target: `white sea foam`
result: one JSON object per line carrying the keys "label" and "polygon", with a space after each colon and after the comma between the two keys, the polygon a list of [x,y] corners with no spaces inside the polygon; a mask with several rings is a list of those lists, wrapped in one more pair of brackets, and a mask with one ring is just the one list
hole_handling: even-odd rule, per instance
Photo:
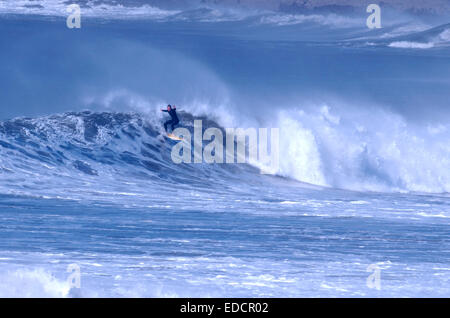
{"label": "white sea foam", "polygon": [[59,298],[68,296],[70,291],[70,286],[68,282],[56,278],[50,273],[42,269],[27,270],[22,269],[12,271],[0,272],[0,297],[36,297],[41,298],[55,297]]}
{"label": "white sea foam", "polygon": [[450,154],[450,147],[446,141],[449,137],[447,125],[442,124],[438,125],[440,134],[436,136],[436,131],[413,126],[400,116],[386,111],[366,110],[336,110],[325,105],[318,111],[298,111],[295,118],[287,117],[282,113],[277,117],[282,130],[281,153],[280,173],[305,182],[355,190],[362,189],[378,191],[404,190],[424,192],[450,192]]}
{"label": "white sea foam", "polygon": [[450,41],[450,30],[448,26],[444,26],[437,29],[431,29],[429,34],[424,35],[418,34],[418,37],[424,37],[419,40],[400,40],[391,42],[388,46],[393,48],[414,49],[430,49],[435,47],[439,47],[448,46]]}
{"label": "white sea foam", "polygon": [[347,17],[334,14],[321,15],[317,14],[303,15],[305,14],[277,14],[269,14],[263,15],[260,19],[260,24],[268,24],[282,26],[304,24],[314,24],[335,27],[340,28],[355,27],[353,26],[364,25],[361,19]]}
{"label": "white sea foam", "polygon": [[424,43],[418,42],[400,41],[397,41],[393,42],[388,45],[389,47],[398,48],[420,49],[429,49],[434,47],[436,45],[435,44],[430,42]]}

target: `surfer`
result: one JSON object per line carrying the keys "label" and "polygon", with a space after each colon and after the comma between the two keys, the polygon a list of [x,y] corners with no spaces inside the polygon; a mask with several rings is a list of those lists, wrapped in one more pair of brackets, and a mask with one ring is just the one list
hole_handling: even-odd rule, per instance
{"label": "surfer", "polygon": [[174,104],[173,106],[169,105],[167,106],[167,110],[161,109],[162,112],[166,112],[171,116],[171,120],[169,120],[164,123],[164,127],[167,134],[167,126],[170,125],[171,127],[172,133],[176,125],[178,125],[179,121],[178,117],[176,113],[176,107]]}

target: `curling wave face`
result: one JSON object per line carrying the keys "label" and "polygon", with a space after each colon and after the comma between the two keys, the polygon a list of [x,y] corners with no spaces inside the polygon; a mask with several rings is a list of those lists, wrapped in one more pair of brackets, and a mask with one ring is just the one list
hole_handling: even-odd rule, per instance
{"label": "curling wave face", "polygon": [[2,157],[0,169],[2,192],[11,194],[40,195],[70,198],[84,197],[87,191],[94,195],[101,195],[102,190],[97,191],[90,186],[98,183],[104,191],[118,188],[117,192],[124,193],[128,184],[138,193],[148,194],[149,189],[155,190],[163,187],[184,186],[198,189],[211,188],[210,180],[214,180],[214,186],[225,188],[243,175],[257,174],[257,169],[247,165],[219,165],[199,164],[195,165],[183,164],[174,164],[171,159],[171,148],[175,144],[162,137],[160,128],[154,126],[141,115],[130,113],[101,113],[83,112],[79,113],[69,113],[33,119],[21,118],[0,123],[0,145]]}

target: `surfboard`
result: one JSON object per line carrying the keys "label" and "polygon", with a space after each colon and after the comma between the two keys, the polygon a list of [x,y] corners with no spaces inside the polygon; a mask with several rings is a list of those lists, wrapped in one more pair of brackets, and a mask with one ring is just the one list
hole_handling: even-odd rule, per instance
{"label": "surfboard", "polygon": [[184,140],[183,139],[174,135],[170,133],[169,134],[168,132],[167,137],[173,140],[180,141]]}

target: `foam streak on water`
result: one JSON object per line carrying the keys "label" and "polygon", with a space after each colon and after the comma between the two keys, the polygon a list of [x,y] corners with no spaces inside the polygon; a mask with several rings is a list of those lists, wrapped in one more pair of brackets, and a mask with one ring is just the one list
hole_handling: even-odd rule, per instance
{"label": "foam streak on water", "polygon": [[[303,190],[293,187],[289,193],[253,195],[245,194],[220,194],[209,197],[198,193],[178,193],[175,199],[135,200],[126,204],[128,196],[116,196],[116,201],[124,201],[123,206],[92,202],[88,205],[61,200],[5,196],[1,198],[1,213],[0,296],[64,297],[99,297],[103,296],[126,297],[219,297],[240,296],[269,297],[332,296],[358,297],[369,296],[448,296],[449,272],[449,208],[447,199],[433,196],[408,196],[393,198],[386,195],[365,195],[332,191]],[[381,270],[382,290],[369,289],[366,284],[368,274],[365,269],[371,264],[378,264]],[[74,263],[81,267],[81,289],[69,291],[67,266]],[[297,201],[285,201],[287,197]]]}

